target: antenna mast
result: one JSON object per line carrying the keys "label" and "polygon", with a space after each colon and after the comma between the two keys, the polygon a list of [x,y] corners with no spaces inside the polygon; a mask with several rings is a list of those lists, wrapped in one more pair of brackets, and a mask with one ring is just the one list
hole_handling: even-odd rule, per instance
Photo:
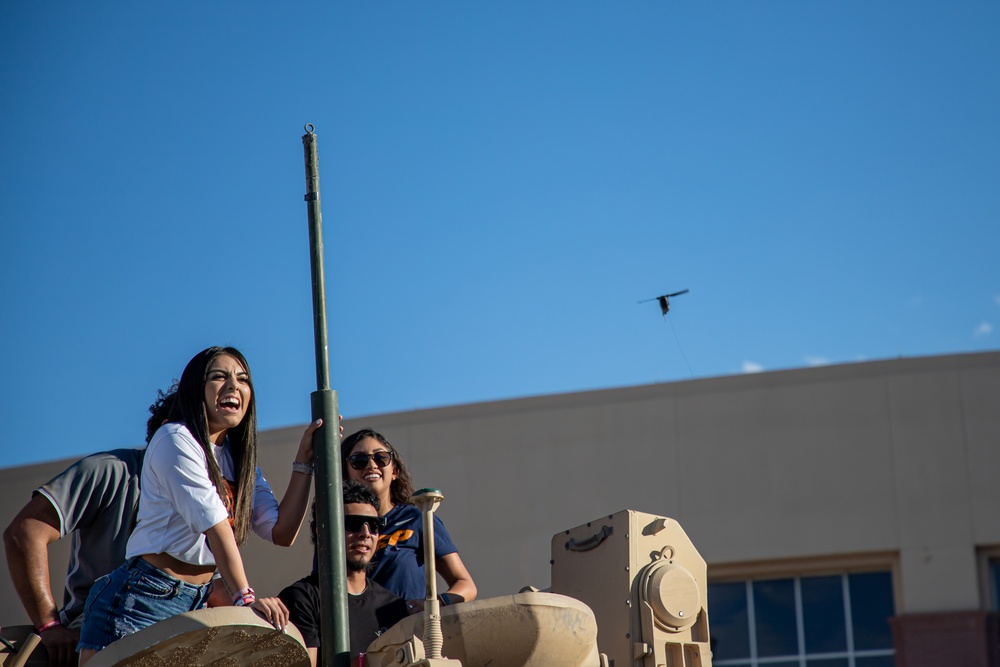
{"label": "antenna mast", "polygon": [[314,459],[316,468],[315,485],[317,516],[317,552],[321,609],[320,640],[321,664],[327,667],[350,667],[350,656],[346,577],[346,554],[343,510],[339,413],[337,392],[330,389],[330,382],[326,306],[317,140],[313,124],[306,124],[303,138],[306,184],[305,200],[308,206],[309,240],[311,266],[317,390],[311,393],[312,419],[323,418],[323,426],[313,434]]}

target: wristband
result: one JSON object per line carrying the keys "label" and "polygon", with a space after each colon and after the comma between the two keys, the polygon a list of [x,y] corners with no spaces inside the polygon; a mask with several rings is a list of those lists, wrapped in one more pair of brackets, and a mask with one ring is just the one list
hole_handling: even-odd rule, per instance
{"label": "wristband", "polygon": [[298,473],[309,475],[314,475],[315,471],[315,466],[311,463],[305,463],[301,462],[293,461],[292,466],[292,471]]}
{"label": "wristband", "polygon": [[233,602],[234,606],[250,606],[256,601],[254,589],[248,587],[240,590],[233,598]]}
{"label": "wristband", "polygon": [[453,604],[454,602],[451,597],[447,593],[443,593],[438,595],[438,599],[442,605],[447,606]]}
{"label": "wristband", "polygon": [[54,619],[42,625],[37,628],[37,634],[41,635],[40,634],[55,627],[63,625],[59,619]]}

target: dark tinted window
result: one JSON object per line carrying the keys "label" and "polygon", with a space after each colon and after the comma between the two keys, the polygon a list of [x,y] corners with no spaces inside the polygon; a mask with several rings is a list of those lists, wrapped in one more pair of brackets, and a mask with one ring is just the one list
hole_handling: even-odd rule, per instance
{"label": "dark tinted window", "polygon": [[820,577],[801,578],[801,588],[805,649],[807,654],[842,652],[847,650],[846,623],[842,575]]}
{"label": "dark tinted window", "polygon": [[743,658],[750,656],[749,629],[747,607],[746,583],[742,582],[715,584],[709,586],[708,595],[710,633],[712,641],[713,661]]}
{"label": "dark tinted window", "polygon": [[893,645],[890,627],[888,621],[894,614],[891,574],[887,572],[871,572],[873,573],[853,574],[848,576],[850,591],[851,611],[855,650],[860,651],[879,649],[891,649]]}
{"label": "dark tinted window", "polygon": [[753,599],[756,624],[756,633],[758,656],[767,657],[798,655],[798,650],[794,588],[794,582],[791,578],[780,580],[758,581],[753,583]]}

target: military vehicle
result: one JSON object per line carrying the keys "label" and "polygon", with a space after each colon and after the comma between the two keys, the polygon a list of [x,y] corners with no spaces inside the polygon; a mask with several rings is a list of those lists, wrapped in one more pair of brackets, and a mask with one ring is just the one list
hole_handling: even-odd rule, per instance
{"label": "military vehicle", "polygon": [[[706,564],[679,524],[670,518],[626,509],[555,534],[551,543],[551,587],[545,592],[529,586],[516,593],[438,608],[432,557],[425,559],[428,564],[428,597],[423,613],[405,618],[369,645],[364,664],[380,667],[711,667]],[[213,665],[249,665],[255,667],[309,667],[309,659],[297,629],[292,626],[280,633],[248,608],[225,607],[205,609],[176,616],[115,642],[88,662],[89,667],[189,667]],[[6,645],[0,648],[0,667],[43,667],[48,661],[29,625],[2,630]],[[441,497],[435,497],[422,508],[428,518]]]}

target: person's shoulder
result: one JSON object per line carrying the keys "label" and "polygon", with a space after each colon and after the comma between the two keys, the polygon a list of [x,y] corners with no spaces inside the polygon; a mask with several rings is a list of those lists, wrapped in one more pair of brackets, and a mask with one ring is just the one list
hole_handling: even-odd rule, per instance
{"label": "person's shoulder", "polygon": [[419,508],[411,504],[397,504],[385,516],[388,523],[395,523],[409,521],[415,518],[419,519],[421,515]]}
{"label": "person's shoulder", "polygon": [[61,533],[65,535],[78,528],[90,525],[105,513],[122,513],[123,507],[136,497],[128,488],[133,488],[137,493],[144,449],[120,449],[93,454],[81,459],[52,479],[34,490],[33,497],[42,496],[54,507],[59,516]]}
{"label": "person's shoulder", "polygon": [[318,603],[320,594],[317,575],[310,575],[299,580],[287,586],[276,596],[281,599],[287,606],[292,607],[289,603],[299,601],[303,604],[308,605],[313,602]]}
{"label": "person's shoulder", "polygon": [[63,474],[105,474],[120,468],[136,475],[140,469],[145,450],[146,449],[118,449],[89,455],[81,459],[68,468]]}
{"label": "person's shoulder", "polygon": [[93,458],[105,465],[123,465],[131,471],[140,469],[146,451],[145,447],[139,448],[116,449],[101,453],[87,458]]}
{"label": "person's shoulder", "polygon": [[311,593],[316,591],[317,595],[319,590],[318,582],[318,578],[314,573],[285,587],[279,597],[283,595],[285,592],[298,591],[307,592]]}
{"label": "person's shoulder", "polygon": [[184,423],[180,422],[168,422],[159,427],[154,433],[150,443],[166,438],[177,437],[179,436],[186,438],[193,439],[192,433]]}
{"label": "person's shoulder", "polygon": [[151,456],[161,449],[182,448],[202,450],[194,436],[185,424],[177,422],[171,422],[161,426],[153,435],[146,449],[147,455]]}

